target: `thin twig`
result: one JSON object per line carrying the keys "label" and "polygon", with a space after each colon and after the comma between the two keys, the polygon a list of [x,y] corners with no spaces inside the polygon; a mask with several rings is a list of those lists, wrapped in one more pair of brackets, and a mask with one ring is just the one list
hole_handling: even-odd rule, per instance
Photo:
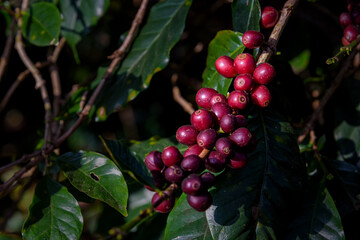
{"label": "thin twig", "polygon": [[328,64],[328,65],[336,63],[343,59],[345,57],[349,55],[350,55],[351,51],[360,43],[360,35],[358,35],[358,37],[348,45],[346,46],[340,47],[340,49],[338,53],[333,57],[326,60],[326,64]]}
{"label": "thin twig", "polygon": [[41,151],[37,151],[33,153],[28,155],[24,155],[19,159],[15,161],[0,168],[0,173],[4,172],[5,171],[14,166],[29,160],[30,159],[40,155],[41,153]]}
{"label": "thin twig", "polygon": [[276,51],[277,44],[284,29],[290,17],[297,5],[299,1],[300,0],[290,0],[286,1],[281,11],[281,14],[278,21],[274,27],[264,48],[263,49],[261,54],[258,59],[257,64],[268,62],[271,57]]}
{"label": "thin twig", "polygon": [[173,97],[176,102],[183,108],[185,112],[189,113],[191,115],[194,111],[192,104],[182,97],[179,87],[177,85],[178,76],[177,74],[173,74],[171,78],[172,86]]}
{"label": "thin twig", "polygon": [[14,37],[15,26],[16,22],[16,18],[14,17],[13,17],[10,28],[10,32],[8,37],[7,38],[4,50],[0,60],[0,83],[1,81],[3,76],[6,70],[10,55],[13,47]]}

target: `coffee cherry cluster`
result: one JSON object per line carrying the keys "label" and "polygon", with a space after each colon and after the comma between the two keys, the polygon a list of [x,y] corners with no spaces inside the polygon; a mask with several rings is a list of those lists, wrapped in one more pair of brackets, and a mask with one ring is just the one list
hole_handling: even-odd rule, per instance
{"label": "coffee cherry cluster", "polygon": [[341,25],[344,29],[342,38],[342,42],[343,46],[347,46],[348,45],[357,38],[357,37],[360,33],[359,25],[360,23],[360,1],[358,0],[348,0],[347,11],[340,14],[339,19],[339,21]]}

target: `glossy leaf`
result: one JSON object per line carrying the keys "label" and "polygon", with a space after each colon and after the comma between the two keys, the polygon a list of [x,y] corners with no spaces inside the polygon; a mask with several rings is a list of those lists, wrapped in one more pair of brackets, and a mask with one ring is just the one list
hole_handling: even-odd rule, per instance
{"label": "glossy leaf", "polygon": [[119,140],[106,140],[105,142],[114,157],[119,164],[124,168],[134,174],[137,179],[143,184],[151,186],[154,186],[152,176],[144,163],[145,157],[149,152],[154,150],[161,151],[165,146],[173,145],[179,148],[179,150],[184,151],[184,146],[176,142],[176,139],[158,138],[154,137],[144,141],[133,141],[127,144]]}
{"label": "glossy leaf", "polygon": [[79,205],[75,198],[68,192],[66,188],[49,177],[45,177],[38,185],[36,188],[33,200],[29,211],[29,215],[24,224],[22,233],[25,240],[32,239],[30,240],[43,239],[63,239],[67,239],[71,240],[80,238],[83,226],[83,219]]}
{"label": "glossy leaf", "polygon": [[127,216],[127,211],[128,189],[123,175],[113,161],[98,153],[81,151],[76,153],[66,153],[60,156],[58,159],[59,164],[65,175],[74,187],[91,197],[102,201],[108,204],[125,216]]}
{"label": "glossy leaf", "polygon": [[328,191],[324,186],[315,186],[318,184],[314,182],[307,192],[302,198],[300,202],[303,204],[297,207],[298,212],[293,212],[293,221],[290,222],[289,227],[290,227],[289,232],[285,238],[290,240],[295,239],[320,240],[336,240],[345,239],[340,216],[335,205],[334,201]]}
{"label": "glossy leaf", "polygon": [[109,4],[109,0],[59,0],[59,5],[63,18],[61,25],[61,35],[66,38],[67,41],[72,48],[75,49],[76,44],[81,40],[83,36],[89,32],[91,27],[96,25],[100,17],[105,13],[108,8]]}
{"label": "glossy leaf", "polygon": [[[183,32],[184,27],[187,14],[192,2],[191,0],[169,0],[159,2],[151,8],[150,14],[145,25],[137,37],[129,53],[118,71],[104,88],[97,104],[98,109],[104,108],[104,112],[108,115],[136,97],[142,91],[148,87],[153,75],[164,68],[168,64],[170,51],[179,40]],[[99,118],[95,119],[99,121],[103,119]],[[103,77],[100,74],[98,78]]]}
{"label": "glossy leaf", "polygon": [[206,62],[206,68],[202,76],[203,80],[202,87],[208,87],[216,89],[219,92],[226,95],[230,86],[232,82],[232,79],[223,77],[216,71],[215,66],[215,62],[218,57],[225,55],[232,57],[233,59],[239,54],[243,52],[245,48],[242,42],[242,34],[228,30],[224,30],[218,32],[213,40],[209,43],[208,54]]}
{"label": "glossy leaf", "polygon": [[[187,239],[189,233],[193,233],[195,239],[246,239],[250,238],[267,239],[280,239],[284,234],[284,227],[288,224],[286,220],[291,214],[291,209],[294,199],[301,197],[299,191],[305,174],[304,167],[299,158],[299,151],[294,133],[289,123],[285,122],[273,109],[257,110],[253,107],[249,122],[249,127],[258,140],[257,149],[249,155],[250,160],[243,169],[226,171],[217,177],[215,188],[211,192],[214,200],[213,205],[204,213],[199,213],[189,207],[184,197],[181,198],[169,216],[166,231],[166,239],[171,239],[177,235],[181,239]],[[177,221],[170,221],[175,217]],[[179,214],[181,212],[187,214]]]}
{"label": "glossy leaf", "polygon": [[61,21],[60,13],[55,5],[51,3],[45,2],[40,2],[30,5],[29,8],[23,13],[22,20],[23,22],[21,26],[21,30],[24,37],[31,43],[38,46],[44,46],[53,45],[57,43],[59,38]]}
{"label": "glossy leaf", "polygon": [[247,31],[248,30],[253,30],[260,31],[260,27],[259,23],[261,16],[261,10],[260,5],[258,0],[234,0],[232,4],[232,11],[233,27],[234,31],[237,31],[243,33]]}

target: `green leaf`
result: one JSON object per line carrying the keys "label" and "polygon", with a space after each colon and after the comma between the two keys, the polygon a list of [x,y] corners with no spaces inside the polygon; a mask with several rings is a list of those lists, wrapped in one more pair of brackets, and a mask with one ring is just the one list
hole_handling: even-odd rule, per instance
{"label": "green leaf", "polygon": [[80,238],[83,226],[83,219],[79,205],[75,198],[68,192],[66,188],[49,177],[45,177],[38,185],[36,188],[33,200],[29,210],[29,215],[23,226],[22,234],[25,240],[30,239],[67,239],[71,240]]}
{"label": "green leaf", "polygon": [[177,235],[180,239],[188,239],[188,234],[193,234],[193,239],[246,239],[250,238],[267,239],[280,239],[284,234],[284,228],[287,224],[287,219],[290,215],[294,199],[301,197],[299,192],[305,173],[304,167],[300,160],[296,137],[290,125],[272,109],[258,110],[253,107],[249,120],[249,127],[258,140],[257,149],[249,155],[249,162],[243,169],[226,171],[217,177],[215,188],[211,192],[213,199],[213,205],[204,213],[199,213],[189,207],[184,196],[180,198],[174,209],[170,214],[168,219],[165,239],[171,239]]}
{"label": "green leaf", "polygon": [[61,36],[65,37],[70,46],[72,47],[76,55],[76,44],[81,40],[83,36],[89,32],[92,26],[96,25],[101,16],[105,13],[108,8],[109,4],[109,0],[61,0],[59,5],[63,18],[61,25]]}
{"label": "green leaf", "polygon": [[237,31],[243,33],[247,31],[248,30],[253,30],[260,31],[260,26],[259,24],[261,16],[261,9],[258,0],[234,0],[232,4],[232,13],[233,27],[234,31]]}
{"label": "green leaf", "polygon": [[38,46],[47,46],[57,44],[60,32],[60,28],[61,22],[60,13],[54,4],[46,2],[39,2],[31,5],[23,14],[22,19],[22,23],[21,28],[23,36],[31,43]]}
{"label": "green leaf", "polygon": [[215,62],[217,58],[223,55],[226,55],[234,58],[238,55],[243,52],[245,48],[242,42],[242,34],[228,30],[224,30],[218,32],[213,40],[209,44],[208,54],[206,62],[206,68],[202,76],[203,80],[202,87],[208,87],[216,89],[220,93],[226,95],[230,86],[232,82],[232,79],[226,78],[220,75],[215,68]]}
{"label": "green leaf", "polygon": [[[192,0],[166,0],[158,3],[152,7],[148,20],[136,39],[129,53],[118,71],[108,83],[105,87],[98,99],[97,106],[99,109],[105,107],[105,113],[109,114],[117,110],[129,101],[133,99],[142,91],[148,87],[153,75],[164,68],[168,64],[170,51],[179,40],[183,32],[188,11],[192,3]],[[97,117],[97,121],[102,120]],[[97,77],[101,78],[102,74]]]}
{"label": "green leaf", "polygon": [[302,205],[298,206],[297,212],[293,213],[293,219],[290,223],[289,232],[284,239],[293,240],[291,239],[322,240],[336,240],[345,239],[340,216],[333,200],[327,189],[319,184],[315,183],[308,187],[309,189],[306,194],[302,197],[301,201]]}
{"label": "green leaf", "polygon": [[20,240],[22,239],[18,236],[13,234],[1,233],[0,231],[0,240]]}
{"label": "green leaf", "polygon": [[102,201],[113,207],[123,215],[127,217],[127,209],[126,211],[128,196],[128,189],[123,175],[114,163],[110,159],[98,153],[81,151],[80,152],[74,153],[69,152],[62,155],[58,158],[58,162],[64,173],[74,187],[91,197]]}

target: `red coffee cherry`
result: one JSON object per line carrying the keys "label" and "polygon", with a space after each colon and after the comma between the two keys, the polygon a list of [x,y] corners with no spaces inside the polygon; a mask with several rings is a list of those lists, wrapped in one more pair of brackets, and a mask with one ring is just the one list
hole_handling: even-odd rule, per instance
{"label": "red coffee cherry", "polygon": [[253,91],[251,94],[251,98],[253,103],[261,107],[266,107],[270,104],[271,100],[271,94],[269,89],[264,85],[258,85]]}
{"label": "red coffee cherry", "polygon": [[353,24],[352,19],[350,13],[346,12],[344,12],[340,14],[339,19],[340,24],[345,28],[346,27],[349,25],[352,25]]}
{"label": "red coffee cherry", "polygon": [[190,155],[198,155],[202,152],[203,148],[201,147],[196,143],[196,144],[189,146],[185,151],[183,155],[184,158]]}
{"label": "red coffee cherry", "polygon": [[215,117],[213,113],[205,109],[199,109],[191,114],[191,123],[196,129],[200,131],[205,129],[213,127],[215,124]]}
{"label": "red coffee cherry", "polygon": [[350,43],[350,42],[346,40],[344,36],[343,36],[341,40],[342,40],[342,45],[345,46],[349,45]]}
{"label": "red coffee cherry", "polygon": [[164,148],[162,154],[162,159],[165,165],[165,166],[169,167],[176,164],[180,163],[180,162],[182,159],[182,155],[179,150],[179,149],[174,146],[168,146]]}
{"label": "red coffee cherry", "polygon": [[164,168],[164,164],[162,160],[162,153],[158,151],[152,151],[148,153],[145,158],[145,164],[148,168],[151,171],[155,170],[156,171],[160,171]]}
{"label": "red coffee cherry", "polygon": [[248,53],[240,53],[234,60],[234,67],[236,71],[238,74],[242,74],[247,73],[252,74],[256,66],[256,63],[254,58],[253,55],[252,55]]}
{"label": "red coffee cherry", "polygon": [[252,137],[252,135],[250,131],[247,128],[243,127],[241,128],[239,128],[232,133],[229,138],[233,143],[240,147],[244,147],[247,146],[250,141]]}
{"label": "red coffee cherry", "polygon": [[186,145],[191,145],[196,144],[196,139],[198,132],[198,131],[194,126],[190,125],[184,125],[180,127],[179,127],[177,131],[176,132],[176,139],[177,139],[179,143]]}
{"label": "red coffee cherry", "polygon": [[197,174],[191,174],[183,180],[181,184],[181,188],[183,192],[187,194],[194,195],[198,193],[202,190],[202,181],[201,177]]}
{"label": "red coffee cherry", "polygon": [[264,36],[261,32],[253,30],[247,30],[243,35],[242,41],[245,47],[251,49],[259,48],[264,42]]}
{"label": "red coffee cherry", "polygon": [[210,193],[206,191],[205,191],[195,195],[187,195],[187,199],[188,203],[191,207],[197,211],[202,212],[206,210],[211,206],[213,201],[212,197]]}
{"label": "red coffee cherry", "polygon": [[185,157],[184,157],[182,161],[181,160],[181,165],[180,165],[183,170],[187,172],[195,172],[193,173],[201,172],[204,168],[204,164],[202,159],[197,155],[189,155]]}
{"label": "red coffee cherry", "polygon": [[235,115],[231,114],[227,114],[223,116],[220,121],[220,127],[223,131],[223,132],[227,133],[231,133],[232,132],[236,129],[237,125],[237,121]]}
{"label": "red coffee cherry", "polygon": [[160,189],[164,189],[168,184],[167,180],[166,180],[164,175],[163,173],[159,171],[154,170],[150,172],[152,173],[151,174],[155,184],[156,188]]}
{"label": "red coffee cherry", "polygon": [[261,19],[260,21],[261,27],[266,29],[274,27],[278,20],[279,16],[277,9],[271,6],[266,6],[263,10],[261,14]]}
{"label": "red coffee cherry", "polygon": [[237,74],[234,67],[234,61],[231,57],[227,56],[223,55],[225,56],[220,56],[215,62],[215,67],[219,74],[226,78],[232,78],[236,76]]}
{"label": "red coffee cherry", "polygon": [[[166,213],[170,211],[173,208],[175,201],[174,197],[169,197],[171,198],[166,198],[154,209],[158,212],[162,213]],[[158,192],[157,192],[153,195],[152,200],[152,204],[153,206],[156,202],[160,201],[160,197],[161,198]]]}
{"label": "red coffee cherry", "polygon": [[216,173],[221,171],[225,168],[226,164],[226,159],[224,155],[217,151],[211,151],[209,155],[205,160],[205,167],[210,171]]}
{"label": "red coffee cherry", "polygon": [[248,94],[247,94],[243,91],[241,91],[235,90],[231,92],[228,97],[228,103],[231,108],[235,110],[242,110],[246,108],[249,102]]}
{"label": "red coffee cherry", "polygon": [[240,74],[235,78],[234,82],[234,86],[235,90],[248,91],[252,88],[255,81],[252,75],[247,73],[245,74]]}
{"label": "red coffee cherry", "polygon": [[232,110],[228,103],[220,102],[222,103],[217,103],[212,106],[211,110],[215,115],[218,121],[219,123],[221,119],[224,115],[225,115],[233,113],[232,112]]}
{"label": "red coffee cherry", "polygon": [[351,42],[355,40],[359,34],[360,33],[359,28],[354,25],[348,25],[344,30],[344,31],[343,35],[346,40],[351,43]]}
{"label": "red coffee cherry", "polygon": [[180,183],[183,179],[185,176],[184,171],[177,165],[173,165],[165,169],[164,174],[166,180],[172,183]]}
{"label": "red coffee cherry", "polygon": [[215,145],[217,138],[217,133],[215,129],[210,128],[208,129],[203,130],[198,134],[197,138],[197,142],[199,146],[204,148],[206,149],[210,149]]}
{"label": "red coffee cherry", "polygon": [[222,154],[227,157],[228,156],[232,154],[233,150],[233,145],[230,139],[226,137],[222,137],[217,140],[215,145],[216,151]]}
{"label": "red coffee cherry", "polygon": [[246,154],[241,152],[234,152],[234,153],[230,158],[228,166],[233,169],[239,169],[244,167],[248,160],[248,158]]}
{"label": "red coffee cherry", "polygon": [[202,88],[200,89],[199,89],[196,95],[195,99],[198,106],[206,109],[210,109],[211,107],[210,100],[213,95],[218,93],[215,89],[211,88]]}
{"label": "red coffee cherry", "polygon": [[270,64],[268,63],[260,63],[255,69],[253,75],[255,82],[259,84],[267,84],[271,82],[274,78],[276,74],[275,68]]}
{"label": "red coffee cherry", "polygon": [[225,103],[227,102],[227,98],[222,94],[220,93],[216,93],[218,94],[215,94],[212,96],[210,100],[210,104],[211,106],[215,104],[216,103],[221,102],[225,102]]}

